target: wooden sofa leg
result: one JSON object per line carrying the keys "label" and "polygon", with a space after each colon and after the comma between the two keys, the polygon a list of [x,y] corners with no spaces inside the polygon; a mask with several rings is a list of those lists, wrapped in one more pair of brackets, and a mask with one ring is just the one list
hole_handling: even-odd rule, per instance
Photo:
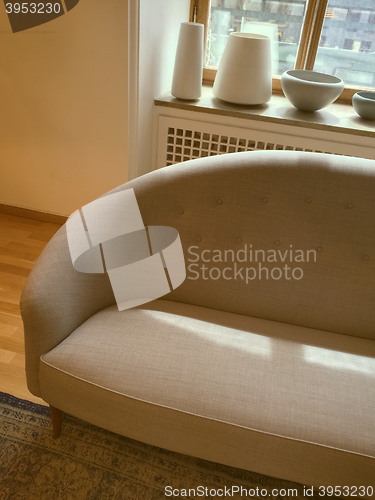
{"label": "wooden sofa leg", "polygon": [[52,437],[55,439],[59,438],[61,434],[63,418],[64,415],[63,411],[60,410],[50,405],[50,410],[52,421],[52,427],[53,425],[52,433]]}

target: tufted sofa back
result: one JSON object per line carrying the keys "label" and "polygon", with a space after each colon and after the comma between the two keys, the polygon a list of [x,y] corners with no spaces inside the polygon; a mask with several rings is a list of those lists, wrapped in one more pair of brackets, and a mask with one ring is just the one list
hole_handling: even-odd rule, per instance
{"label": "tufted sofa back", "polygon": [[232,154],[195,160],[156,171],[129,182],[113,191],[134,188],[145,225],[163,225],[175,227],[180,232],[187,268],[187,278],[183,285],[163,298],[221,310],[356,336],[375,339],[375,161],[316,153],[276,151],[264,151]]}
{"label": "tufted sofa back", "polygon": [[[182,285],[162,298],[220,310],[371,339],[375,338],[375,161],[356,158],[301,152],[264,151],[231,154],[191,161],[150,173],[118,187],[113,192],[133,187],[145,225],[161,225],[174,227],[179,231],[187,264],[187,277]],[[66,226],[63,226],[47,245],[27,280],[21,299],[21,311],[24,324],[27,381],[30,392],[40,396],[39,377],[40,356],[54,348],[81,324],[97,312],[116,303],[107,274],[80,273],[73,268],[67,241]]]}

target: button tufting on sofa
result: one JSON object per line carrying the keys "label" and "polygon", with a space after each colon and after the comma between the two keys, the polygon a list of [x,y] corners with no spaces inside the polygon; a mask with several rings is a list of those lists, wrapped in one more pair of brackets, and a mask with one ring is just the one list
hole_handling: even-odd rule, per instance
{"label": "button tufting on sofa", "polygon": [[304,201],[307,201],[305,202],[309,204],[313,201],[312,200],[311,198],[308,198]]}
{"label": "button tufting on sofa", "polygon": [[[127,437],[187,455],[311,486],[319,496],[319,486],[342,487],[375,486],[375,307],[375,273],[370,272],[371,262],[358,271],[358,260],[368,261],[375,242],[375,160],[315,153],[277,150],[245,152],[194,160],[149,173],[131,181],[143,219],[151,226],[173,226],[178,232],[185,257],[186,279],[180,286],[160,299],[120,312],[116,306],[108,274],[79,273],[73,267],[64,225],[49,242],[25,284],[20,306],[24,324],[27,383],[32,393],[43,398],[50,406]],[[310,192],[316,198],[313,209],[300,209]],[[163,273],[162,256],[166,264],[171,254],[152,255]],[[188,203],[188,217],[174,217],[185,212],[176,206]],[[352,208],[355,200],[362,200],[346,217],[340,208]],[[262,193],[268,192],[272,200],[264,211],[258,205],[269,201]],[[212,206],[224,204],[215,192],[227,200],[218,213]],[[115,193],[129,189],[129,183],[115,189]],[[175,476],[181,482],[181,470]]]}

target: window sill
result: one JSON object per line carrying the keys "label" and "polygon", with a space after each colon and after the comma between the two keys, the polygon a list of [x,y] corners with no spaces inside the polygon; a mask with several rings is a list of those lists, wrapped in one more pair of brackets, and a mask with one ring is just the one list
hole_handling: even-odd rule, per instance
{"label": "window sill", "polygon": [[269,103],[255,106],[244,106],[227,103],[213,96],[212,91],[212,86],[203,85],[201,98],[196,101],[188,101],[175,98],[168,92],[154,100],[156,105],[209,114],[234,117],[246,119],[307,128],[348,134],[365,137],[375,137],[375,122],[365,120],[358,116],[350,104],[334,103],[320,111],[310,113],[300,111],[293,107],[283,95],[273,94]]}

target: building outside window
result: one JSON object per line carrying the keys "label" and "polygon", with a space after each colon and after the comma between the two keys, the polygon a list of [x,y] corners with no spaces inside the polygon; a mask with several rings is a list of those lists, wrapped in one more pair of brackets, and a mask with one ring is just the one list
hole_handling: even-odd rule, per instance
{"label": "building outside window", "polygon": [[[298,67],[329,73],[342,78],[347,86],[370,88],[375,88],[375,0],[369,0],[311,0],[291,0],[287,1],[271,0],[211,0],[208,23],[205,66],[209,68],[217,68],[230,33],[238,31],[253,32],[270,36],[273,41],[273,73],[277,78],[285,71]],[[311,41],[304,34],[307,16],[313,16],[312,26],[317,23],[321,24],[317,33],[316,46],[310,55],[310,64],[305,64],[309,57],[302,62],[298,60],[301,43],[307,44],[306,53],[311,49],[307,46]],[[315,11],[323,8],[320,21]],[[194,0],[200,3],[209,2],[209,0]]]}

